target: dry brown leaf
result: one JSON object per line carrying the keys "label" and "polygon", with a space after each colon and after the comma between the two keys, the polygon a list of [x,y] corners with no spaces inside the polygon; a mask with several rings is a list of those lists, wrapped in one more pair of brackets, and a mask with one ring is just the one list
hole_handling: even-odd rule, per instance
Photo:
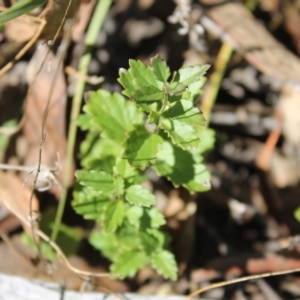
{"label": "dry brown leaf", "polygon": [[[42,164],[48,167],[54,167],[58,153],[60,160],[61,170],[64,170],[66,151],[65,124],[66,112],[66,85],[64,76],[62,66],[58,66],[59,62],[52,52],[46,57],[48,50],[48,46],[44,44],[37,49],[30,62],[28,68],[28,82],[30,86],[26,101],[24,129],[24,133],[28,142],[28,151],[27,156],[24,162],[24,166],[36,166],[38,163],[39,150],[41,141],[42,124],[45,110],[50,96],[50,103],[45,126],[45,141],[42,150]],[[58,197],[60,192],[58,186],[53,184],[52,192]],[[58,181],[62,181],[62,171],[58,177]],[[41,71],[37,74],[40,68],[41,64],[43,64]],[[57,68],[58,70],[56,78],[55,75]],[[51,90],[52,83],[54,88]]]}
{"label": "dry brown leaf", "polygon": [[[30,204],[31,190],[25,185],[23,183],[17,176],[10,173],[5,173],[0,170],[0,200],[8,209],[8,210],[17,215],[21,215],[27,221],[30,214]],[[39,203],[37,198],[33,195],[32,204],[32,210],[38,213],[39,209]],[[25,224],[23,224],[24,229],[31,235],[31,229]]]}
{"label": "dry brown leaf", "polygon": [[207,12],[208,17],[202,19],[203,24],[208,30],[218,35],[223,40],[228,42],[238,51],[242,54],[249,63],[262,72],[282,81],[296,84],[300,84],[300,59],[286,49],[283,45],[276,41],[263,25],[253,17],[246,7],[239,3],[234,3],[230,2],[225,4],[210,8]]}
{"label": "dry brown leaf", "polygon": [[22,16],[6,23],[5,26],[5,34],[8,39],[19,43],[23,43],[29,41],[34,35],[37,31],[40,25],[38,22],[34,22],[32,17],[25,15]]}

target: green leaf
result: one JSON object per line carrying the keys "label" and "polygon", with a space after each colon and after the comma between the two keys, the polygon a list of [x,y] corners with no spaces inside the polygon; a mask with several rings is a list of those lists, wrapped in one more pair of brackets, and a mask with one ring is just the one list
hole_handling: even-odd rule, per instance
{"label": "green leaf", "polygon": [[180,95],[186,90],[186,86],[179,82],[174,82],[172,83],[167,87],[167,91],[171,96],[176,95]]}
{"label": "green leaf", "polygon": [[161,100],[163,94],[163,90],[164,84],[157,79],[151,68],[152,67],[147,66],[140,61],[129,60],[130,67],[129,70],[122,72],[118,80],[124,88],[123,94],[127,96],[132,98],[138,102],[149,102]]}
{"label": "green leaf", "polygon": [[115,188],[115,186],[113,178],[110,174],[104,172],[91,170],[92,171],[86,171],[82,170],[80,171],[76,171],[75,175],[79,181],[79,183],[83,185],[93,189],[104,194],[109,194],[113,192]]}
{"label": "green leaf", "polygon": [[126,190],[125,199],[131,204],[148,207],[155,204],[155,196],[147,189],[141,185],[132,185]]}
{"label": "green leaf", "polygon": [[114,190],[114,194],[118,197],[122,196],[124,193],[124,186],[125,188],[124,179],[122,177],[118,176],[114,179],[115,188]]}
{"label": "green leaf", "polygon": [[140,226],[142,215],[143,217],[144,210],[142,207],[136,206],[130,206],[127,210],[126,212],[126,216],[129,223],[135,227],[139,228]]}
{"label": "green leaf", "polygon": [[103,213],[104,207],[108,204],[110,200],[106,197],[101,195],[99,195],[99,193],[86,188],[82,188],[82,189],[78,191],[76,189],[73,193],[74,200],[72,202],[72,206],[76,213],[81,214],[86,219],[100,220],[101,214]]}
{"label": "green leaf", "polygon": [[157,157],[156,163],[153,167],[161,176],[165,176],[172,181],[175,186],[183,185],[191,191],[189,192],[205,191],[210,189],[210,175],[205,166],[195,160],[193,156],[189,151],[185,151],[169,142],[165,141],[159,151]]}
{"label": "green leaf", "polygon": [[150,226],[153,228],[157,228],[165,224],[166,222],[164,215],[156,208],[153,207],[146,210],[146,213],[149,215],[150,219]]}
{"label": "green leaf", "polygon": [[144,127],[140,127],[135,130],[131,132],[128,139],[126,140],[124,157],[122,158],[126,158],[132,166],[137,167],[144,169],[151,161],[155,160],[158,151],[159,145],[164,141],[161,137],[155,134],[148,132]]}
{"label": "green leaf", "polygon": [[182,97],[183,98],[190,101],[194,102],[202,93],[202,88],[204,84],[206,81],[206,77],[201,77],[200,79],[194,82],[188,86],[186,93],[183,94]]}
{"label": "green leaf", "polygon": [[155,74],[156,79],[162,82],[166,82],[170,76],[170,70],[166,63],[161,57],[157,56],[151,60],[151,64],[153,68],[154,76]]}
{"label": "green leaf", "polygon": [[154,86],[143,86],[134,91],[132,94],[133,99],[138,102],[151,102],[161,100],[163,96],[163,91]]}
{"label": "green leaf", "polygon": [[194,106],[192,102],[188,100],[182,100],[175,102],[174,105],[169,108],[163,115],[163,117],[172,119],[180,121],[181,123],[190,125],[194,127],[199,127],[203,128],[205,124],[205,119],[203,115],[198,108]]}
{"label": "green leaf", "polygon": [[129,63],[130,67],[130,71],[133,75],[135,81],[139,87],[146,86],[153,86],[158,88],[162,87],[158,83],[150,67],[145,65],[145,64],[140,61],[132,60],[130,60]]}
{"label": "green leaf", "polygon": [[114,233],[105,233],[104,231],[94,230],[89,237],[89,243],[95,248],[100,251],[107,258],[113,261],[116,257],[118,252],[117,250],[119,249],[119,244],[116,237]]}
{"label": "green leaf", "polygon": [[127,137],[127,135],[136,125],[144,123],[143,118],[144,120],[143,113],[139,111],[134,103],[125,100],[123,96],[116,93],[112,95],[106,91],[100,90],[99,91],[90,93],[90,97],[87,103],[83,109],[92,116],[92,122],[98,126],[109,138],[119,143],[123,142]]}
{"label": "green leaf", "polygon": [[129,180],[137,177],[137,171],[130,165],[126,159],[121,159],[123,158],[116,160],[116,166],[119,173],[123,178]]}
{"label": "green leaf", "polygon": [[197,148],[199,144],[200,140],[198,136],[197,130],[194,129],[193,126],[186,124],[183,123],[178,120],[174,119],[175,120],[162,118],[161,117],[159,127],[163,129],[172,140],[174,144],[179,146],[183,149],[188,149],[186,148],[192,147]]}
{"label": "green leaf", "polygon": [[86,169],[99,170],[109,173],[111,173],[112,169],[117,163],[117,158],[121,156],[123,152],[123,148],[115,142],[107,138],[100,137],[99,133],[89,132],[87,135],[85,140],[81,143],[80,148],[80,154],[81,162],[82,166]]}
{"label": "green leaf", "polygon": [[198,65],[196,66],[186,67],[181,69],[178,71],[179,79],[178,81],[184,85],[187,86],[192,83],[201,78],[206,72],[210,66],[208,65],[204,65],[200,66]]}
{"label": "green leaf", "polygon": [[21,0],[9,8],[5,11],[1,13],[0,14],[0,24],[2,24],[18,17],[27,13],[28,13],[38,7],[41,6],[47,2],[47,0]]}
{"label": "green leaf", "polygon": [[132,277],[136,274],[138,270],[142,269],[148,262],[148,258],[146,253],[144,251],[140,251],[136,250],[137,251],[129,252],[125,252],[119,255],[112,265],[110,269],[113,274],[118,276],[122,278],[127,277],[127,276]]}
{"label": "green leaf", "polygon": [[157,250],[159,245],[158,244],[158,240],[152,235],[147,232],[143,231],[139,232],[139,235],[143,249],[148,255],[152,254],[155,250]]}
{"label": "green leaf", "polygon": [[151,228],[157,228],[165,224],[167,222],[166,221],[163,215],[158,209],[153,207],[149,208],[134,206],[132,206],[127,209],[126,213],[126,217],[127,217],[129,223],[138,228],[144,229]]}
{"label": "green leaf", "polygon": [[124,201],[120,200],[113,200],[115,201],[111,201],[104,207],[104,211],[102,215],[103,228],[107,233],[115,231],[119,225],[120,226],[122,224],[125,214],[125,208]]}
{"label": "green leaf", "polygon": [[169,251],[163,250],[153,254],[151,258],[151,264],[157,271],[160,274],[165,278],[170,278],[170,279],[175,281],[177,278],[177,265],[173,253],[172,255]]}

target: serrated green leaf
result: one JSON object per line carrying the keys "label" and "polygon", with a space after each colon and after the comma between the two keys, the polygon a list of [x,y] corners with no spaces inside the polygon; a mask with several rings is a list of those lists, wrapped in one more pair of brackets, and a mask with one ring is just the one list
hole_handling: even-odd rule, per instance
{"label": "serrated green leaf", "polygon": [[111,201],[104,207],[104,211],[102,215],[103,228],[107,233],[115,231],[119,225],[120,226],[122,224],[125,214],[125,208],[124,201],[120,200],[113,200],[115,201]]}
{"label": "serrated green leaf", "polygon": [[151,64],[153,69],[154,74],[157,80],[161,81],[162,82],[166,82],[170,76],[170,70],[166,63],[161,57],[157,56],[155,58],[151,60]]}
{"label": "serrated green leaf", "polygon": [[192,83],[188,86],[187,90],[182,96],[182,98],[193,102],[194,101],[203,93],[202,88],[204,84],[206,81],[206,77],[201,77],[200,79]]}
{"label": "serrated green leaf", "polygon": [[87,130],[91,129],[92,125],[91,127],[91,116],[86,114],[80,114],[76,122],[79,128],[80,126],[81,130]]}
{"label": "serrated green leaf", "polygon": [[203,115],[197,107],[194,107],[193,102],[192,102],[188,100],[182,100],[175,102],[163,115],[164,118],[168,118],[180,121],[182,123],[190,125],[194,127],[199,127],[203,128],[205,124],[205,119]]}
{"label": "serrated green leaf", "polygon": [[118,242],[118,246],[121,252],[126,251],[132,251],[138,249],[140,249],[140,241],[138,232],[138,228],[135,227],[126,222],[125,218],[123,225],[117,229],[117,230],[115,234]]}
{"label": "serrated green leaf", "polygon": [[126,215],[129,223],[138,228],[144,229],[151,228],[157,228],[165,224],[167,222],[166,221],[163,215],[158,209],[153,207],[149,208],[134,206],[132,206],[126,210]]}
{"label": "serrated green leaf", "polygon": [[162,249],[168,246],[169,243],[171,239],[170,236],[160,230],[156,228],[149,228],[145,230],[154,237],[156,238],[157,242],[157,248],[155,249]]}
{"label": "serrated green leaf", "polygon": [[140,226],[140,221],[144,212],[144,210],[142,207],[134,206],[130,206],[126,211],[126,216],[128,220],[129,223],[135,227],[139,228]]}
{"label": "serrated green leaf", "polygon": [[172,255],[169,251],[163,250],[153,254],[151,258],[151,264],[157,271],[160,274],[165,278],[170,278],[170,279],[175,281],[177,278],[177,273],[178,271],[176,262],[173,253]]}
{"label": "serrated green leaf", "polygon": [[113,192],[115,188],[113,177],[109,174],[105,172],[99,171],[95,171],[93,170],[89,171],[79,170],[81,171],[76,171],[75,175],[76,177],[79,181],[79,183],[87,187],[94,189],[94,190],[104,194],[108,194]]}
{"label": "serrated green leaf", "polygon": [[148,132],[144,127],[139,127],[130,133],[129,137],[126,141],[125,146],[124,144],[125,152],[123,158],[126,158],[132,166],[140,168],[143,170],[151,161],[155,160],[157,152],[158,152],[159,146],[164,140],[158,135]]}
{"label": "serrated green leaf", "polygon": [[130,97],[133,92],[139,87],[135,81],[134,78],[133,74],[128,70],[125,70],[125,71],[121,73],[119,79],[118,77],[118,82],[125,88],[122,93],[128,97]]}
{"label": "serrated green leaf", "polygon": [[181,122],[179,120],[173,119],[175,120],[162,118],[160,120],[159,127],[163,129],[172,140],[174,144],[179,146],[183,149],[188,149],[186,148],[192,147],[197,148],[199,144],[200,140],[198,136],[197,130],[192,126]]}
{"label": "serrated green leaf", "polygon": [[142,251],[138,251],[129,252],[125,252],[120,254],[111,266],[110,270],[114,274],[112,275],[117,275],[121,277],[121,278],[128,277],[132,277],[141,269],[147,264],[149,260],[146,253]]}
{"label": "serrated green leaf", "polygon": [[210,66],[208,65],[201,65],[203,66],[196,65],[198,66],[185,67],[181,69],[178,71],[179,79],[178,81],[182,84],[186,86],[187,86],[192,83],[201,78],[206,72]]}
{"label": "serrated green leaf", "polygon": [[106,91],[101,90],[91,93],[89,99],[87,103],[84,107],[84,110],[92,116],[92,122],[98,126],[109,138],[118,143],[122,142],[127,138],[127,134],[132,131],[135,126],[139,124],[143,124],[143,113],[139,111],[134,103],[125,100],[123,96],[116,93],[112,95]]}
{"label": "serrated green leaf", "polygon": [[129,62],[130,68],[129,72],[130,71],[134,77],[134,80],[139,87],[148,86],[153,86],[159,88],[161,87],[158,83],[150,67],[145,65],[145,64],[140,61],[132,60],[130,60]]}
{"label": "serrated green leaf", "polygon": [[101,216],[102,213],[105,206],[109,201],[110,200],[106,197],[101,195],[99,195],[99,193],[86,188],[83,188],[79,191],[74,191],[73,195],[74,199],[72,202],[72,206],[76,213],[83,215],[84,219],[89,219],[100,220]]}
{"label": "serrated green leaf", "polygon": [[159,244],[158,246],[158,241],[154,236],[149,233],[145,231],[141,231],[140,233],[139,231],[139,235],[143,249],[148,255],[152,254],[156,249],[157,251]]}
{"label": "serrated green leaf", "polygon": [[201,141],[201,142],[198,147],[198,148],[194,149],[190,149],[193,154],[201,154],[206,152],[209,150],[213,149],[215,142],[215,132],[213,129],[207,128],[202,128],[202,130],[199,130],[198,134]]}
{"label": "serrated green leaf", "polygon": [[111,174],[112,169],[117,163],[117,158],[121,156],[123,152],[123,148],[115,142],[107,138],[100,137],[99,133],[89,132],[87,135],[85,140],[81,143],[80,148],[80,154],[81,162],[82,166],[86,169],[95,170],[100,170]]}
{"label": "serrated green leaf", "polygon": [[196,161],[193,156],[189,151],[185,151],[169,142],[165,141],[162,145],[158,153],[156,163],[153,167],[157,171],[159,175],[164,176],[171,180],[176,187],[182,185],[188,188],[192,192],[202,191],[210,189],[210,175],[206,168],[203,164]]}
{"label": "serrated green leaf", "polygon": [[131,166],[126,159],[122,159],[122,158],[116,160],[116,167],[120,175],[125,179],[129,180],[137,176],[137,172],[136,169]]}
{"label": "serrated green leaf", "polygon": [[175,95],[177,96],[182,94],[186,89],[186,86],[183,84],[179,82],[174,82],[170,84],[167,88],[167,90],[168,94],[172,96]]}
{"label": "serrated green leaf", "polygon": [[106,233],[103,231],[95,230],[90,234],[89,239],[89,243],[96,249],[100,251],[107,258],[113,261],[117,256],[118,254],[119,244],[114,233]]}
{"label": "serrated green leaf", "polygon": [[153,228],[157,228],[165,224],[166,222],[164,215],[156,208],[153,207],[146,210],[146,213],[149,215],[150,219],[150,226]]}
{"label": "serrated green leaf", "polygon": [[163,91],[154,86],[144,86],[135,90],[131,95],[135,101],[140,102],[149,102],[158,101],[162,99],[163,97]]}
{"label": "serrated green leaf", "polygon": [[114,179],[114,186],[115,184],[114,195],[115,193],[116,197],[118,197],[122,196],[124,193],[124,186],[125,188],[124,179],[122,177],[118,176],[115,178]]}
{"label": "serrated green leaf", "polygon": [[141,185],[132,185],[126,190],[125,199],[131,204],[148,207],[155,204],[155,196],[147,189]]}
{"label": "serrated green leaf", "polygon": [[154,73],[151,68],[140,61],[130,60],[130,67],[128,71],[123,72],[118,80],[124,88],[123,93],[127,96],[132,98],[138,102],[148,102],[159,101],[163,96],[163,89],[164,85],[162,81],[157,80]]}

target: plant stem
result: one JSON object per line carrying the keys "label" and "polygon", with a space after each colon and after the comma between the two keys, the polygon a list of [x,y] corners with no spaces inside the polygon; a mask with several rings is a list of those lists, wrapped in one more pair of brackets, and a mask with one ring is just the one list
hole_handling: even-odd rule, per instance
{"label": "plant stem", "polygon": [[[64,173],[63,186],[63,191],[59,203],[51,238],[54,242],[56,240],[64,211],[66,202],[68,189],[67,187],[71,176],[74,154],[74,149],[77,131],[77,126],[76,122],[80,112],[85,85],[85,81],[82,79],[78,79],[75,92],[72,103],[70,122],[68,136],[67,155],[67,159]],[[92,56],[91,51],[96,42],[96,40],[112,1],[110,0],[98,0],[96,7],[87,31],[85,41],[85,51],[79,62],[78,71],[82,74],[87,75],[88,69]]]}

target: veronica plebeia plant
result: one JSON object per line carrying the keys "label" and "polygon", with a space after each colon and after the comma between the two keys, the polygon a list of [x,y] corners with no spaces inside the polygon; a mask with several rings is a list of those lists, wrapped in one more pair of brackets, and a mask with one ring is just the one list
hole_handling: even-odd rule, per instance
{"label": "veronica plebeia plant", "polygon": [[100,90],[90,93],[89,98],[83,109],[85,113],[79,120],[81,128],[88,131],[80,152],[81,163],[84,169],[76,172],[77,183],[72,204],[76,212],[88,219],[96,220],[97,225],[88,239],[92,245],[101,251],[103,255],[112,261],[111,272],[121,277],[132,276],[146,265],[150,265],[166,278],[177,279],[177,266],[173,255],[168,249],[169,237],[159,229],[166,222],[164,216],[155,206],[155,195],[141,184],[147,179],[145,169],[153,169],[158,175],[168,178],[176,187],[183,186],[191,192],[207,191],[210,187],[210,176],[203,162],[202,154],[213,146],[214,136],[212,131],[204,127],[205,119],[194,103],[205,81],[204,75],[209,65],[186,67],[171,75],[170,69],[160,57],[154,57],[149,67],[140,61],[130,60],[130,69],[120,71],[119,83],[124,87],[122,94]]}

